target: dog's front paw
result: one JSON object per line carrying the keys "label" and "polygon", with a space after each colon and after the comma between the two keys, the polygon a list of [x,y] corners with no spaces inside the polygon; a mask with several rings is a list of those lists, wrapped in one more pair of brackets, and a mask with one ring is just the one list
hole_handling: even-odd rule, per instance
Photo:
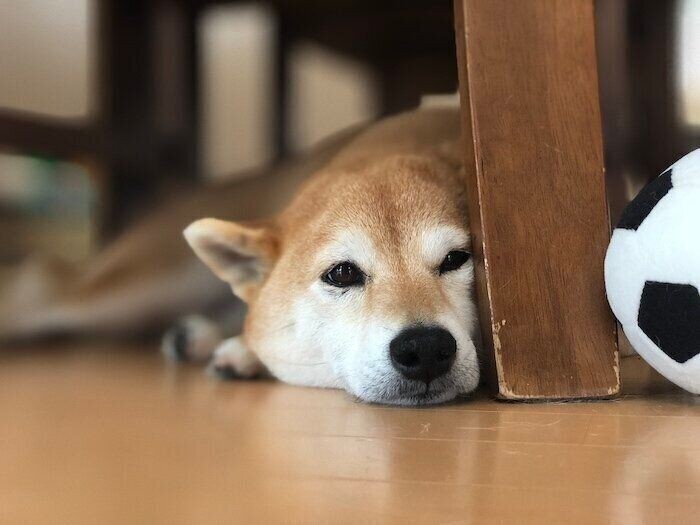
{"label": "dog's front paw", "polygon": [[217,347],[209,367],[209,371],[215,375],[223,379],[248,379],[253,378],[261,374],[265,369],[254,353],[249,351],[242,340],[242,336],[230,338],[226,340]]}
{"label": "dog's front paw", "polygon": [[222,337],[216,324],[199,315],[191,315],[181,319],[163,335],[161,347],[162,353],[169,359],[175,361],[203,361],[210,358],[221,341]]}

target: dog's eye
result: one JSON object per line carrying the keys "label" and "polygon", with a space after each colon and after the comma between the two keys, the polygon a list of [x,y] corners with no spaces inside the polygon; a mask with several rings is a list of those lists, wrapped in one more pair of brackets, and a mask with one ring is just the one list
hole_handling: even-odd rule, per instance
{"label": "dog's eye", "polygon": [[442,274],[459,269],[462,266],[468,261],[471,255],[470,253],[464,250],[455,250],[449,252],[444,259],[441,264],[439,268],[439,273]]}
{"label": "dog's eye", "polygon": [[322,280],[330,285],[338,287],[346,287],[364,284],[364,274],[357,266],[350,262],[346,262],[342,262],[334,266],[323,275]]}

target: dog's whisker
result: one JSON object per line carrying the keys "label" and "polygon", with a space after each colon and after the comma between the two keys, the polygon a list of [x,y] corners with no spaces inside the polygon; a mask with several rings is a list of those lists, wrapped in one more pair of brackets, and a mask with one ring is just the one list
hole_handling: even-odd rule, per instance
{"label": "dog's whisker", "polygon": [[284,330],[290,329],[296,325],[296,322],[292,322],[287,324],[280,327],[278,327],[271,331],[272,334],[280,332]]}
{"label": "dog's whisker", "polygon": [[299,362],[291,361],[278,358],[267,359],[268,362],[273,362],[281,364],[289,365],[294,366],[320,366],[329,364],[328,361],[310,362],[311,363]]}

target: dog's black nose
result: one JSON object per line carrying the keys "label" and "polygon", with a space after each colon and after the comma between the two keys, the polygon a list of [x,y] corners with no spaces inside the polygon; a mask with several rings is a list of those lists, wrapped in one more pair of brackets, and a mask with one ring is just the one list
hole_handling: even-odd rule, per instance
{"label": "dog's black nose", "polygon": [[427,383],[449,371],[455,359],[456,353],[456,340],[447,330],[437,327],[412,327],[403,331],[392,340],[389,348],[392,365],[406,378],[423,381]]}

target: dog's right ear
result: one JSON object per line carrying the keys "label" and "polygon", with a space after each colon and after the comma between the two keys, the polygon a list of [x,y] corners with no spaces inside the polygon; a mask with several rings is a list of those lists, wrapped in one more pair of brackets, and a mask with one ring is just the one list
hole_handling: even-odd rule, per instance
{"label": "dog's right ear", "polygon": [[270,271],[278,256],[278,242],[271,225],[262,223],[236,223],[209,218],[196,221],[187,227],[183,232],[187,241],[199,258],[221,279],[230,284],[234,293],[247,303],[254,297]]}

